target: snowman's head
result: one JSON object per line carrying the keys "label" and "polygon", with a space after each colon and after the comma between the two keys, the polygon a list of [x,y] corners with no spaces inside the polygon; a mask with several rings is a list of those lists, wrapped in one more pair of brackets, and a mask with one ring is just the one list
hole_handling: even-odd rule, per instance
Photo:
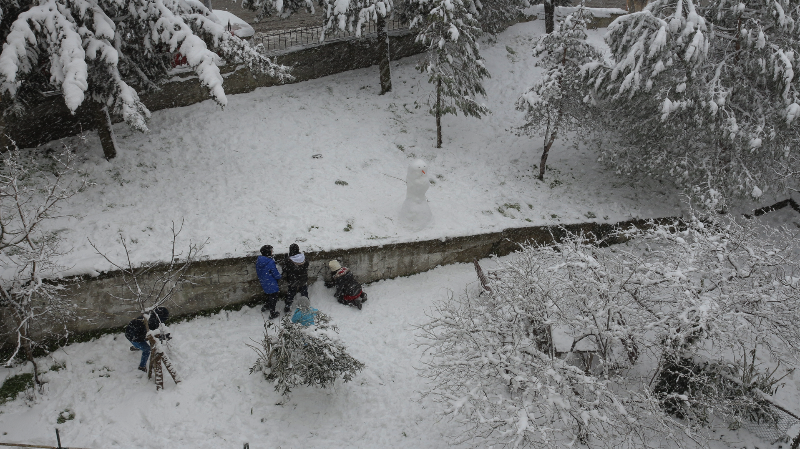
{"label": "snowman's head", "polygon": [[407,179],[416,179],[428,176],[426,172],[427,167],[426,163],[420,159],[416,159],[410,163],[408,168]]}

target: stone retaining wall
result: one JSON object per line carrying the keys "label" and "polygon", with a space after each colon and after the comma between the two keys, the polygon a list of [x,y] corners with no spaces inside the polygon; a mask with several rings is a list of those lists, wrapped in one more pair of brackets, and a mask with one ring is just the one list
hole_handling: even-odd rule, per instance
{"label": "stone retaining wall", "polygon": [[[539,226],[508,229],[498,232],[468,236],[308,253],[310,282],[326,274],[328,261],[336,257],[350,268],[362,283],[367,283],[420,273],[442,265],[465,263],[495,255],[502,256],[515,251],[521,243],[550,244],[564,236],[566,232],[577,233],[590,233],[610,244],[621,242],[618,237],[610,238],[614,229],[647,226],[648,220],[634,220],[613,224],[586,223],[560,226]],[[247,257],[200,261],[190,267],[189,275],[195,278],[194,282],[185,284],[175,295],[173,303],[166,305],[176,317],[252,301],[264,297],[255,273],[254,257]],[[114,297],[126,297],[118,272],[108,272],[96,277],[74,278],[67,293],[74,297],[79,308],[87,318],[68,326],[71,331],[79,333],[124,326],[137,312],[130,304],[126,304]],[[674,217],[657,221],[675,221]]]}

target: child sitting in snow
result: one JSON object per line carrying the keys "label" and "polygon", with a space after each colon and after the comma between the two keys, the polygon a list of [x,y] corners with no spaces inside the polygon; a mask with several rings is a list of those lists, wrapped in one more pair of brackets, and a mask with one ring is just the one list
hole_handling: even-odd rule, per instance
{"label": "child sitting in snow", "polygon": [[295,296],[298,292],[303,296],[308,297],[308,268],[309,264],[304,255],[299,249],[298,245],[294,243],[290,245],[288,255],[282,265],[282,275],[287,284],[288,294],[285,301],[284,313],[290,312]]}
{"label": "child sitting in snow", "polygon": [[310,326],[315,324],[315,319],[319,312],[318,309],[310,308],[310,299],[306,296],[301,296],[297,301],[297,307],[291,319],[291,323],[298,323],[304,326]]}
{"label": "child sitting in snow", "polygon": [[329,261],[329,268],[331,271],[331,279],[325,282],[326,287],[336,287],[335,296],[340,304],[356,306],[361,311],[363,303],[367,301],[367,294],[363,292],[362,287],[350,270],[343,266],[336,260]]}

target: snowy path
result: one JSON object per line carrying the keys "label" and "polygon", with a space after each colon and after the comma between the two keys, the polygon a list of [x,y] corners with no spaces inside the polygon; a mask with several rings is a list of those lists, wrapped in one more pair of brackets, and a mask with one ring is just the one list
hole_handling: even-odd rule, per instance
{"label": "snowy path", "polygon": [[[111,162],[105,162],[95,133],[47,145],[72,144],[82,159],[78,168],[97,184],[64,209],[71,217],[52,224],[73,250],[64,260],[73,273],[108,270],[108,264],[91,249],[87,237],[114,258],[120,256],[119,233],[133,242],[135,261],[165,259],[171,221],[187,220],[182,238],[200,241],[210,238],[205,254],[212,258],[249,255],[266,243],[283,252],[296,240],[304,250],[329,249],[467,235],[520,226],[595,221],[612,222],[637,217],[680,215],[680,197],[668,185],[637,189],[600,166],[595,148],[573,149],[572,144],[559,139],[551,152],[545,183],[536,180],[542,139],[517,135],[513,128],[522,125],[522,113],[513,108],[518,97],[541,74],[532,55],[534,41],[543,31],[542,21],[519,24],[498,36],[498,41],[481,49],[492,77],[485,82],[491,114],[481,120],[447,115],[443,120],[444,148],[435,149],[435,121],[426,110],[432,88],[414,68],[416,57],[392,63],[394,92],[383,96],[377,95],[377,66],[296,84],[260,89],[248,94],[232,95],[224,111],[210,101],[187,107],[154,112],[148,135],[133,132],[121,124],[115,126],[121,154]],[[416,234],[399,226],[396,217],[405,196],[405,170],[414,157],[426,160],[433,184],[427,194],[435,221],[432,226]],[[602,30],[594,30],[591,38],[601,46]]]}

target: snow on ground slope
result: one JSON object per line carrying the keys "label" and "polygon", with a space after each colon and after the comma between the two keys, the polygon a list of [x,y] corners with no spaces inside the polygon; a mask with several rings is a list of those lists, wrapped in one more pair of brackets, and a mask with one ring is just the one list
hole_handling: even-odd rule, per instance
{"label": "snow on ground slope", "polygon": [[[411,277],[368,285],[369,299],[362,311],[337,304],[329,291],[320,282],[311,287],[312,306],[330,314],[340,328],[340,335],[352,355],[366,364],[366,368],[349,383],[339,383],[331,390],[298,387],[285,405],[276,405],[282,398],[260,374],[247,374],[256,356],[246,345],[263,334],[263,318],[257,307],[172,325],[171,357],[185,381],[176,386],[165,372],[165,390],[158,392],[145,374],[136,370],[140,353],[130,352],[124,335],[109,335],[89,343],[70,345],[40,363],[47,368],[57,362],[66,362],[66,369],[46,373],[46,393],[29,406],[22,398],[0,407],[0,442],[52,444],[57,426],[64,445],[94,448],[241,448],[245,441],[253,448],[442,448],[448,443],[441,433],[454,430],[448,423],[437,423],[436,407],[428,401],[419,401],[421,381],[416,372],[422,350],[413,347],[413,324],[421,322],[432,301],[445,296],[447,289],[461,291],[476,280],[471,264],[445,267]],[[75,418],[57,425],[58,415],[65,410],[73,411]]]}
{"label": "snow on ground slope", "polygon": [[[394,92],[379,97],[377,66],[296,84],[259,89],[251,93],[231,96],[224,111],[211,101],[153,113],[149,134],[136,133],[122,124],[115,125],[120,152],[116,160],[105,162],[96,133],[49,143],[48,148],[70,143],[83,157],[78,168],[97,184],[75,199],[64,211],[73,217],[53,224],[73,250],[64,261],[75,273],[109,268],[90,246],[87,237],[119,261],[121,247],[115,241],[121,233],[133,243],[135,261],[166,259],[170,221],[187,220],[182,237],[196,241],[210,239],[205,253],[212,258],[248,255],[266,243],[283,252],[296,240],[303,250],[338,248],[472,234],[519,226],[593,221],[610,222],[636,217],[670,216],[680,213],[680,199],[672,187],[656,184],[637,188],[602,167],[593,148],[576,149],[559,139],[551,151],[545,183],[536,180],[542,140],[517,135],[513,128],[522,124],[522,113],[513,108],[518,97],[541,73],[532,55],[534,41],[543,31],[542,20],[513,26],[482,50],[492,77],[486,80],[487,104],[493,113],[481,120],[447,115],[443,120],[444,148],[435,149],[435,122],[426,105],[433,89],[415,69],[415,57],[392,63]],[[417,233],[399,226],[396,215],[404,199],[406,166],[416,157],[426,160],[433,183],[427,194],[435,221],[431,227]],[[591,38],[601,46],[603,30],[595,30]]]}
{"label": "snow on ground slope", "polygon": [[[172,325],[171,357],[184,381],[176,386],[167,376],[164,390],[158,393],[143,373],[136,370],[140,353],[128,351],[129,344],[122,334],[105,336],[92,342],[70,345],[39,361],[45,368],[63,362],[66,368],[45,373],[45,394],[28,403],[21,397],[0,407],[0,442],[54,445],[55,427],[61,431],[62,443],[70,447],[164,449],[240,448],[247,441],[252,449],[299,448],[394,448],[437,449],[447,447],[458,427],[448,420],[439,420],[439,405],[420,397],[425,385],[416,368],[421,366],[422,350],[414,346],[414,325],[423,323],[434,301],[444,299],[450,290],[455,294],[479,287],[472,264],[460,264],[437,268],[422,274],[366,285],[370,298],[361,311],[337,304],[329,291],[318,282],[311,287],[312,306],[330,314],[340,328],[340,334],[350,353],[367,365],[350,383],[338,383],[331,391],[302,387],[295,389],[290,399],[280,406],[282,398],[260,374],[247,374],[256,356],[246,345],[263,334],[263,317],[256,307]],[[711,448],[780,448],[780,444],[770,445],[747,432],[722,430],[714,431]],[[26,365],[12,369],[0,368],[0,379],[30,368]],[[799,387],[800,375],[795,374],[786,381]],[[61,412],[74,418],[58,424]],[[480,263],[488,270],[495,265],[486,259]],[[796,401],[797,397],[785,397],[785,402]]]}

